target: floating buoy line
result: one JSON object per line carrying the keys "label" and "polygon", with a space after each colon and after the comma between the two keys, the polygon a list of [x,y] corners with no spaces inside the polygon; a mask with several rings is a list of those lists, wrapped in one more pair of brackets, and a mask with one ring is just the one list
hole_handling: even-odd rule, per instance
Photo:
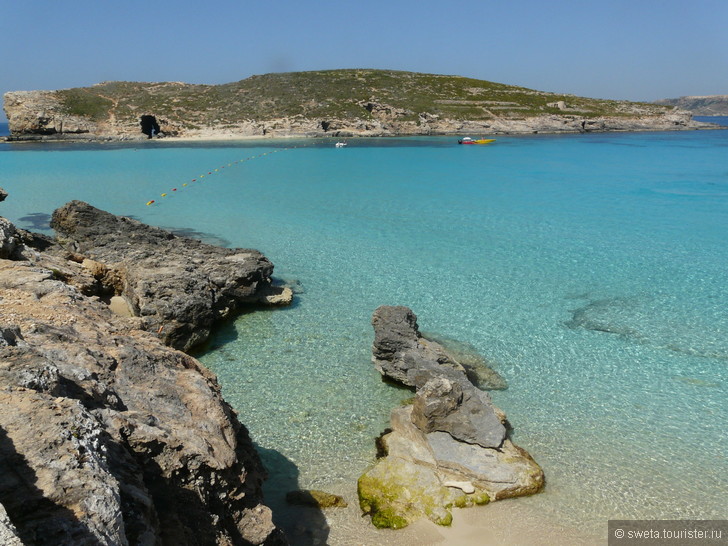
{"label": "floating buoy line", "polygon": [[[160,194],[160,198],[164,198],[172,194],[191,186],[189,184],[196,184],[201,182],[206,178],[219,174],[223,174],[225,167],[230,168],[238,166],[247,161],[273,154],[273,153],[295,149],[304,146],[293,146],[291,147],[275,149],[271,151],[262,153],[237,160],[213,169],[208,170],[206,174],[205,173],[201,174],[194,178],[191,178],[177,187],[170,188],[169,190]],[[147,207],[158,203],[157,199],[152,199],[146,202]]]}

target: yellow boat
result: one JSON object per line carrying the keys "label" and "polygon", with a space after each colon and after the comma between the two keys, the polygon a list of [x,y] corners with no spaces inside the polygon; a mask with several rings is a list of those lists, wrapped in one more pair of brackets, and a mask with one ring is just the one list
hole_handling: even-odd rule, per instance
{"label": "yellow boat", "polygon": [[459,144],[488,144],[493,142],[497,139],[471,139],[470,137],[466,137],[458,141]]}

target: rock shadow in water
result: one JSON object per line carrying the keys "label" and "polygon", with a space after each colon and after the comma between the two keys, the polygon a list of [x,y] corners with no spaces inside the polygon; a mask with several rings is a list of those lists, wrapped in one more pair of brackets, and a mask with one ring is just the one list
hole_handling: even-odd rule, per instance
{"label": "rock shadow in water", "polygon": [[180,237],[195,239],[207,244],[226,248],[230,248],[232,245],[230,241],[215,234],[198,231],[191,228],[179,228],[162,226],[162,228]]}
{"label": "rock shadow in water", "polygon": [[290,504],[286,499],[286,494],[292,491],[297,491],[301,489],[298,479],[299,471],[295,463],[276,450],[264,448],[256,444],[256,449],[268,473],[268,477],[263,486],[265,504],[273,510],[273,520],[276,526],[283,530],[291,546],[304,546],[327,545],[330,529],[324,514],[320,508],[312,506]]}
{"label": "rock shadow in water", "polygon": [[19,218],[19,222],[23,224],[21,227],[24,229],[47,231],[51,231],[50,224],[51,215],[46,213],[38,212],[30,213],[25,216]]}

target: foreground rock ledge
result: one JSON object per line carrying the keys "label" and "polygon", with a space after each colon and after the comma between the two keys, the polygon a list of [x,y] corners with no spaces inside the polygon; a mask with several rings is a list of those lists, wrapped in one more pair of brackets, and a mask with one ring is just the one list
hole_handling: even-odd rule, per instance
{"label": "foreground rock ledge", "polygon": [[138,328],[140,320],[118,317],[97,297],[83,294],[99,289],[98,280],[79,262],[65,259],[65,252],[48,239],[23,232],[1,218],[0,251],[0,537],[7,544],[88,545],[284,544],[285,540],[272,522],[271,511],[262,502],[261,484],[266,476],[246,429],[222,397],[216,378],[193,357],[163,345],[157,337]]}
{"label": "foreground rock ledge", "polygon": [[159,336],[165,344],[185,351],[207,340],[215,323],[229,316],[243,306],[255,303],[288,304],[292,298],[291,289],[272,287],[271,280],[274,265],[257,250],[235,248],[231,249],[208,245],[196,240],[176,236],[167,231],[147,225],[126,217],[113,215],[80,201],[73,201],[53,212],[51,224],[58,234],[59,241],[84,264],[89,272],[113,293],[124,298],[134,316],[140,317],[142,328]]}
{"label": "foreground rock ledge", "polygon": [[544,487],[544,476],[540,467],[526,451],[513,444],[507,437],[506,416],[491,403],[490,396],[473,385],[462,365],[439,344],[420,336],[415,314],[407,307],[382,306],[375,311],[372,321],[375,332],[372,360],[383,376],[417,390],[413,404],[393,410],[391,417],[391,431],[381,437],[381,446],[386,455],[358,480],[358,491],[361,509],[371,515],[373,524],[378,527],[400,528],[424,517],[442,525],[449,525],[452,520],[451,508],[471,506],[501,499],[537,493]]}

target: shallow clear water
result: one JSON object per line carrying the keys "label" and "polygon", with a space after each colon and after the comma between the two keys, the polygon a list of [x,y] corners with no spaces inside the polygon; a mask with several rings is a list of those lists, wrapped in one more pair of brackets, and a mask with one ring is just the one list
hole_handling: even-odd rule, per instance
{"label": "shallow clear water", "polygon": [[335,149],[330,141],[272,141],[209,145],[72,146],[0,145],[1,184],[11,194],[0,210],[22,227],[41,229],[48,213],[72,198],[160,226],[192,229],[212,241],[261,249],[276,265],[276,275],[297,285],[299,291],[293,308],[245,314],[219,331],[201,360],[218,374],[226,396],[237,410],[270,465],[285,472],[272,480],[272,494],[297,480],[302,487],[349,490],[374,455],[373,439],[386,426],[390,409],[411,393],[383,384],[370,363],[371,313],[381,304],[409,305],[419,317],[420,328],[473,344],[509,382],[509,390],[492,394],[515,428],[514,437],[543,467],[547,477],[546,493],[522,501],[564,523],[602,532],[607,518],[725,518],[728,489],[728,276],[728,131],[505,137],[488,147],[461,147],[451,138],[351,140],[348,149]]}

